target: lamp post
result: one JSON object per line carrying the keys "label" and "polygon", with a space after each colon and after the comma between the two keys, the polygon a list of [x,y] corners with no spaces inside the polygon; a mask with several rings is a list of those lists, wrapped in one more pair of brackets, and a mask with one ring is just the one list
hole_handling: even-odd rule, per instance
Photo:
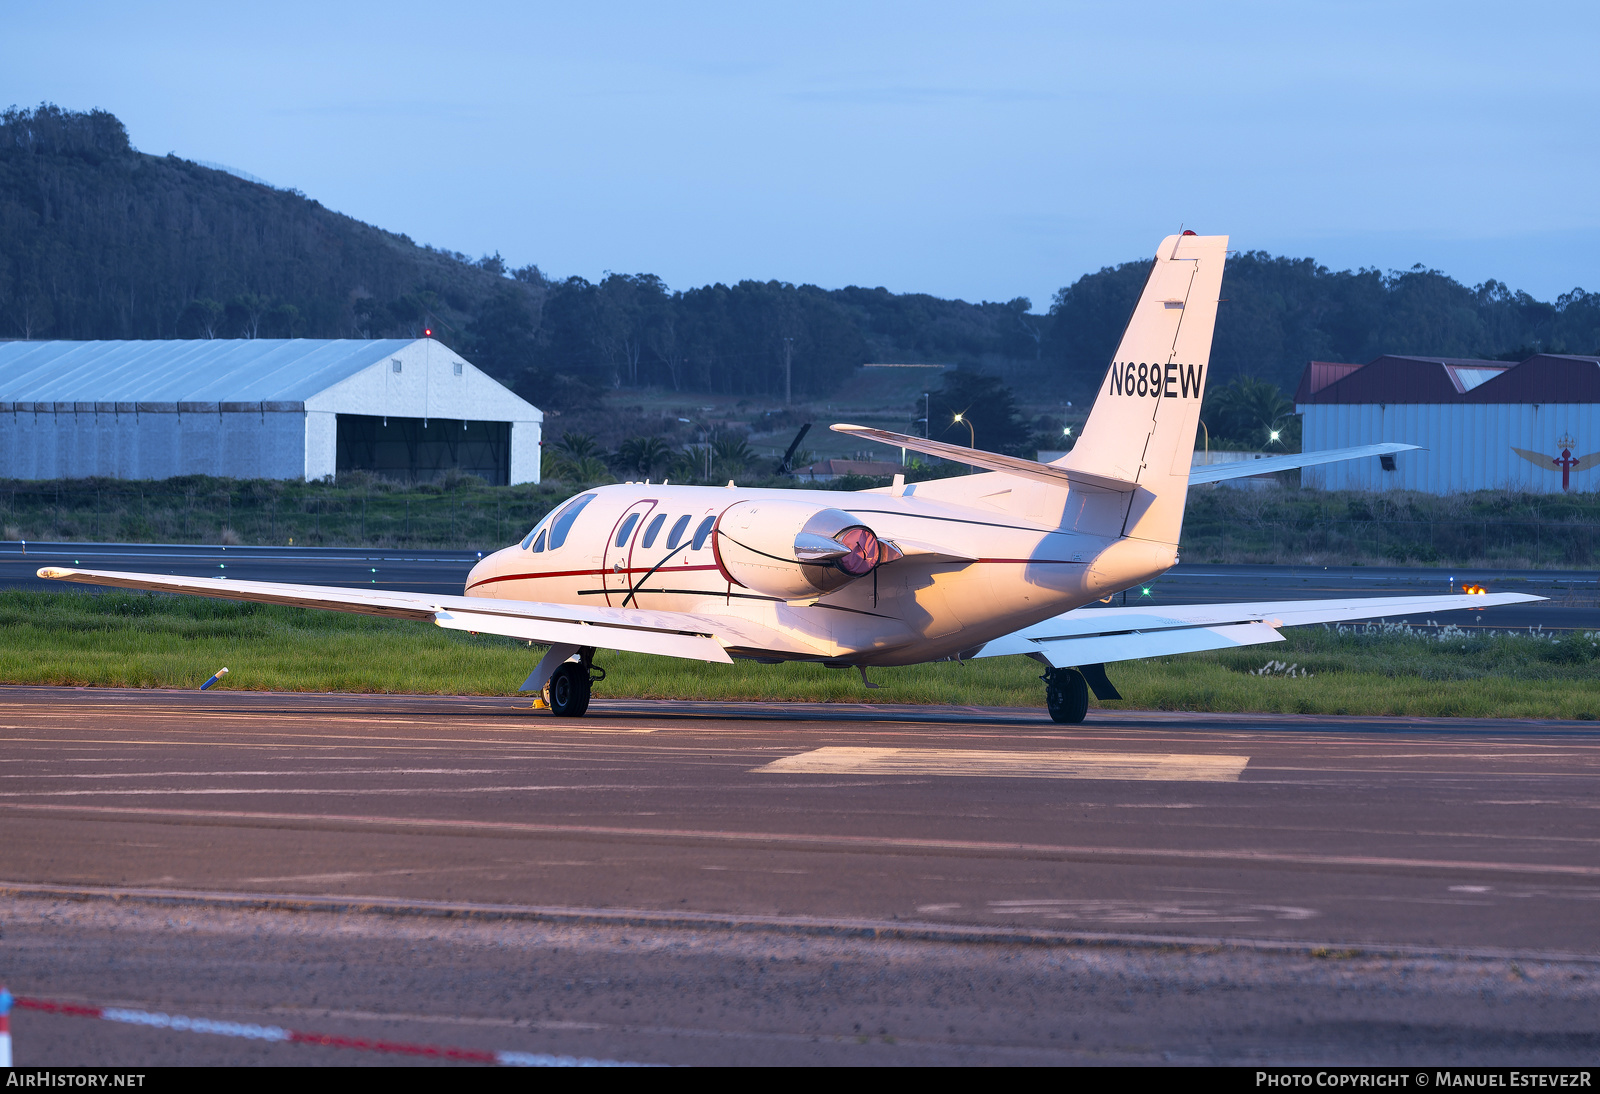
{"label": "lamp post", "polygon": [[[958,423],[966,425],[969,430],[969,447],[975,449],[975,431],[971,422],[964,417],[964,412],[958,412],[953,417],[953,424]],[[973,468],[969,464],[969,474],[973,473]]]}
{"label": "lamp post", "polygon": [[957,423],[964,424],[969,428],[969,447],[975,448],[975,433],[971,421],[964,418],[964,412],[954,414],[953,424]]}

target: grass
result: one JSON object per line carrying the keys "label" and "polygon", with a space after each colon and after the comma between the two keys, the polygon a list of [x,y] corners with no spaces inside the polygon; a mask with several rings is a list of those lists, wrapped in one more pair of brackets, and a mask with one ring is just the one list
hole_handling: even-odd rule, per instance
{"label": "grass", "polygon": [[[224,664],[232,670],[220,686],[227,689],[512,695],[542,651],[510,639],[460,634],[421,624],[342,614],[153,594],[0,591],[0,683],[193,689]],[[1112,707],[1233,712],[1594,719],[1600,714],[1600,634],[1476,634],[1456,629],[1383,625],[1290,630],[1288,641],[1270,646],[1114,664],[1109,673],[1127,700]],[[1028,706],[1044,703],[1038,665],[1019,656],[868,671],[879,689],[864,690],[855,672],[805,664],[724,666],[606,651],[597,659],[610,673],[596,694],[611,697]]]}
{"label": "grass", "polygon": [[1288,485],[1279,489],[1200,488],[1190,491],[1180,552],[1186,562],[1334,565],[1467,565],[1498,568],[1587,568],[1600,556],[1600,496],[1594,493],[1528,494],[1505,490],[1487,490],[1442,496],[1400,491],[1377,493],[1301,489]]}

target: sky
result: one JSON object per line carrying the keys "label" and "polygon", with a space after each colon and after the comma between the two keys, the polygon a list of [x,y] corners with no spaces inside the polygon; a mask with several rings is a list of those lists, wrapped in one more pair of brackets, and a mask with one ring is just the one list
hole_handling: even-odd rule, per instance
{"label": "sky", "polygon": [[675,288],[756,278],[1000,301],[1026,295],[1041,312],[1057,289],[1102,266],[1151,256],[1160,238],[1183,227],[1230,235],[1233,248],[1313,258],[1334,269],[1435,267],[1471,285],[1493,278],[1547,300],[1578,286],[1600,291],[1599,4],[1555,3],[1045,3],[542,4],[510,3],[41,4],[1,0],[0,103],[113,111],[142,151],[229,165],[424,244],[538,266],[552,277],[654,272]]}

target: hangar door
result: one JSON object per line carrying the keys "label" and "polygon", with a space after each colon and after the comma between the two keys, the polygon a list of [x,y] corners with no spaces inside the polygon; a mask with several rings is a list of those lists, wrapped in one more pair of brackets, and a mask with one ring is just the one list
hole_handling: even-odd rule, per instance
{"label": "hangar door", "polygon": [[509,481],[511,422],[408,418],[337,414],[336,471],[366,470],[395,481],[411,483],[432,481],[451,469],[483,477],[490,485],[506,485]]}

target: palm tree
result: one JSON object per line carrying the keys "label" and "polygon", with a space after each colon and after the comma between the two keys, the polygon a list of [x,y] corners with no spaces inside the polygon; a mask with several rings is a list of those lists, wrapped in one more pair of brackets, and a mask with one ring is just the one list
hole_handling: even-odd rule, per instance
{"label": "palm tree", "polygon": [[1225,440],[1251,448],[1274,444],[1290,447],[1298,438],[1297,423],[1284,423],[1283,419],[1293,416],[1294,405],[1275,384],[1244,375],[1209,393],[1202,416],[1210,431],[1213,445]]}
{"label": "palm tree", "polygon": [[634,473],[649,477],[657,466],[667,461],[671,455],[671,449],[663,439],[657,436],[640,436],[627,439],[619,446],[616,461],[627,473]]}

